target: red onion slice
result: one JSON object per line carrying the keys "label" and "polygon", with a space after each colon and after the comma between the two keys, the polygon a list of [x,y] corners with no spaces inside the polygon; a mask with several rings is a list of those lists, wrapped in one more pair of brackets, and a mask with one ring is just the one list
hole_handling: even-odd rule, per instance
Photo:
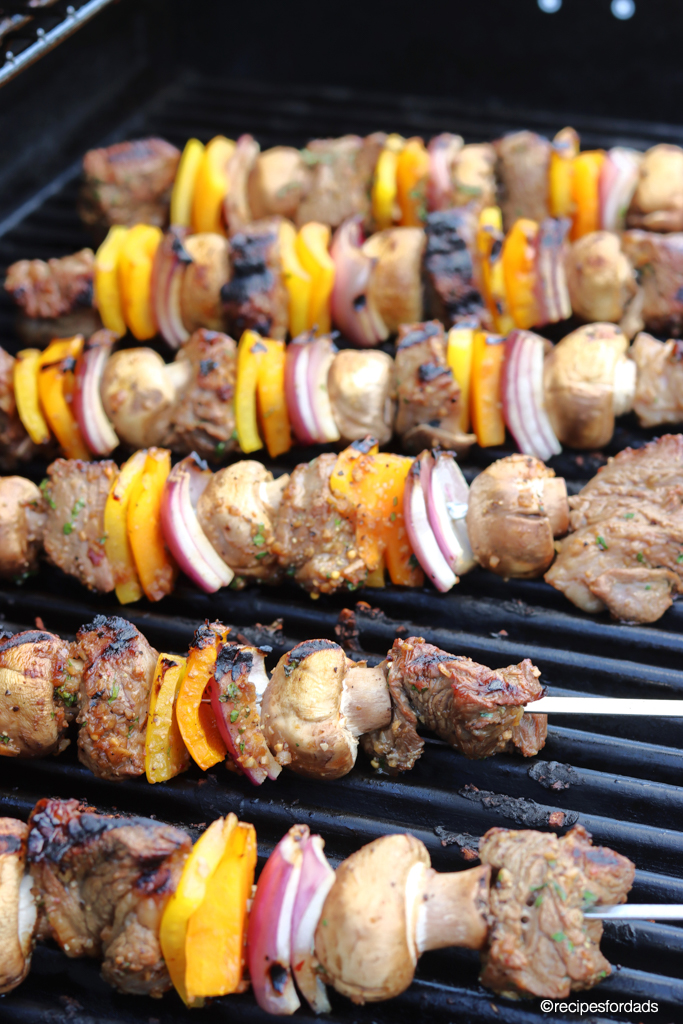
{"label": "red onion slice", "polygon": [[429,212],[450,209],[454,204],[454,191],[452,177],[452,170],[463,144],[462,137],[448,133],[443,133],[432,138],[428,145],[429,161],[429,170],[427,188],[427,204]]}
{"label": "red onion slice", "polygon": [[294,906],[292,921],[292,941],[291,964],[297,986],[313,1011],[319,1013],[330,1012],[331,1008],[324,985],[315,969],[314,938],[325,900],[335,880],[335,872],[330,866],[324,853],[324,842],[319,835],[306,837],[302,844],[303,855],[301,876]]}
{"label": "red onion slice", "polygon": [[319,443],[332,442],[339,440],[341,436],[334,418],[328,387],[328,373],[338,350],[329,336],[323,336],[311,342],[309,347],[308,382],[310,405],[316,425],[316,436]]}
{"label": "red onion slice", "polygon": [[415,461],[408,474],[404,491],[403,510],[406,529],[413,552],[424,571],[439,591],[447,592],[458,582],[458,578],[448,564],[441,550],[428,518],[425,496],[421,483],[421,472],[422,464],[427,457],[431,458],[431,453],[423,452]]}
{"label": "red onion slice", "polygon": [[302,845],[310,833],[307,826],[295,825],[277,845],[265,865],[260,875],[249,918],[247,942],[247,956],[250,978],[257,1003],[263,1010],[276,1015],[293,1014],[300,1006],[291,970],[291,940],[293,912],[301,875],[302,859]]}
{"label": "red onion slice", "polygon": [[102,377],[113,345],[119,336],[116,332],[103,329],[94,333],[86,343],[75,367],[73,406],[79,429],[87,446],[94,455],[107,456],[118,446],[119,440],[107,416],[102,402],[100,388]]}
{"label": "red onion slice", "polygon": [[427,510],[429,522],[445,560],[454,573],[462,574],[473,568],[475,564],[467,532],[466,519],[469,496],[469,487],[453,456],[449,453],[440,453],[435,456],[431,454],[422,460],[421,481],[423,491],[427,498]]}
{"label": "red onion slice", "polygon": [[183,323],[180,303],[182,282],[186,267],[193,260],[182,243],[188,232],[188,228],[172,227],[166,233],[157,249],[154,260],[151,285],[153,309],[159,331],[171,347],[178,348],[188,340],[190,335]]}
{"label": "red onion slice", "polygon": [[311,340],[312,335],[307,333],[292,340],[286,350],[285,377],[285,394],[288,413],[294,434],[298,441],[305,445],[318,443],[317,426],[311,405],[309,381],[309,367]]}
{"label": "red onion slice", "polygon": [[536,239],[537,296],[542,315],[539,326],[569,318],[572,312],[566,279],[565,264],[566,237],[571,223],[568,219],[545,218],[540,224]]}
{"label": "red onion slice", "polygon": [[348,340],[361,347],[372,347],[389,337],[389,331],[378,312],[368,298],[368,285],[375,260],[364,253],[362,249],[363,240],[360,216],[350,218],[343,222],[335,233],[331,246],[330,253],[335,265],[335,278],[331,298],[331,314],[334,322]]}
{"label": "red onion slice", "polygon": [[600,172],[599,187],[600,221],[602,229],[613,231],[625,230],[626,216],[638,183],[640,168],[640,156],[636,151],[623,147],[615,147],[608,151]]}
{"label": "red onion slice", "polygon": [[545,461],[562,450],[545,411],[543,393],[543,364],[545,343],[543,338],[528,331],[515,330],[507,337],[503,381],[503,404],[505,421],[522,454],[533,455]]}
{"label": "red onion slice", "polygon": [[234,577],[234,573],[216,551],[206,536],[197,517],[195,509],[199,497],[207,485],[212,475],[206,464],[194,453],[177,464],[171,471],[166,482],[161,507],[161,524],[165,542],[183,572],[207,593],[212,593],[229,584]]}

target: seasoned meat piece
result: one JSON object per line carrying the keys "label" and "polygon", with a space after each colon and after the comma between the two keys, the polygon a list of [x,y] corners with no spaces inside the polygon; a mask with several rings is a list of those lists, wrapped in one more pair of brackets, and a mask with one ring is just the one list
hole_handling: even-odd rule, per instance
{"label": "seasoned meat piece", "polygon": [[425,232],[419,227],[399,227],[375,233],[369,237],[363,246],[363,252],[376,260],[368,285],[368,301],[377,311],[390,333],[397,333],[401,324],[416,322],[422,314],[423,303],[421,272],[422,257],[425,246]]}
{"label": "seasoned meat piece", "polygon": [[310,187],[298,206],[296,217],[297,227],[311,221],[321,222],[335,228],[349,217],[359,214],[365,219],[369,211],[370,203],[369,196],[374,168],[380,148],[371,135],[366,142],[358,136],[350,135],[335,139],[319,139],[311,141],[301,153],[311,172]]}
{"label": "seasoned meat piece", "polygon": [[0,920],[0,948],[2,955],[0,962],[0,994],[10,992],[20,984],[29,973],[36,932],[37,914],[36,898],[32,891],[32,879],[26,872],[27,841],[29,829],[25,823],[16,819],[4,817],[0,819],[0,877],[2,881],[2,916]]}
{"label": "seasoned meat piece", "polygon": [[214,684],[218,692],[223,718],[221,733],[230,738],[230,743],[226,743],[230,759],[237,771],[246,773],[252,782],[259,785],[268,777],[275,780],[282,769],[269,750],[263,731],[261,719],[261,703],[268,684],[268,676],[265,669],[265,652],[258,648],[227,641],[221,645],[217,655],[214,672]]}
{"label": "seasoned meat piece", "polygon": [[599,950],[603,922],[584,919],[584,912],[598,905],[612,905],[624,902],[633,882],[635,867],[628,859],[605,847],[592,847],[590,834],[578,824],[563,837],[534,831],[493,828],[480,840],[479,855],[482,863],[490,865],[498,873],[490,892],[490,908],[494,921],[482,959],[481,984],[496,992],[514,998],[520,995],[565,998],[571,992],[590,988],[611,972],[611,966]]}
{"label": "seasoned meat piece", "polygon": [[328,388],[334,419],[342,438],[347,441],[361,440],[368,436],[374,437],[379,445],[386,445],[393,435],[395,408],[394,360],[386,353],[375,349],[343,349],[336,354],[328,372]]}
{"label": "seasoned meat piece", "polygon": [[272,219],[256,222],[231,238],[231,280],[221,288],[221,296],[227,319],[228,330],[238,338],[245,329],[252,329],[266,336],[283,340],[287,334],[289,301],[284,281],[277,219]]}
{"label": "seasoned meat piece", "polygon": [[81,666],[79,723],[81,727],[78,740],[79,758],[97,777],[112,780],[141,775],[144,771],[145,738],[150,691],[158,654],[133,624],[117,616],[108,618],[99,615],[90,624],[80,628],[72,652],[72,661]]}
{"label": "seasoned meat piece", "polygon": [[426,283],[426,304],[430,315],[449,327],[462,319],[476,317],[486,328],[490,327],[490,315],[484,304],[475,276],[476,272],[470,249],[474,235],[476,209],[472,204],[428,215],[425,225],[426,241],[424,268]]}
{"label": "seasoned meat piece", "polygon": [[158,138],[148,138],[129,142],[125,142],[87,152],[83,161],[84,182],[79,205],[79,213],[86,224],[108,227],[113,224],[129,226],[140,223],[163,227],[167,224],[171,192],[181,152],[168,142]]}
{"label": "seasoned meat piece", "polygon": [[647,329],[657,333],[668,333],[676,337],[683,333],[683,289],[680,284],[683,277],[683,233],[663,235],[642,231],[627,231],[622,234],[622,247],[635,268],[643,293],[642,319]]}
{"label": "seasoned meat piece", "polygon": [[114,590],[114,580],[111,566],[105,552],[104,508],[109,491],[118,471],[115,463],[109,460],[87,463],[80,460],[68,460],[59,458],[48,467],[46,484],[42,487],[47,507],[43,544],[49,560],[68,574],[74,576],[90,589],[106,592]]}
{"label": "seasoned meat piece", "polygon": [[235,420],[233,399],[236,377],[236,343],[227,334],[201,329],[195,332],[190,339],[178,352],[175,362],[184,361],[192,367],[190,378],[177,397],[171,418],[170,435],[165,442],[175,451],[186,455],[195,450],[201,456],[211,459],[218,459],[238,446],[234,438]]}
{"label": "seasoned meat piece", "polygon": [[637,367],[636,389],[633,406],[642,426],[649,427],[665,423],[678,423],[683,421],[683,342],[672,340],[662,342],[641,331],[636,337],[629,353]]}
{"label": "seasoned meat piece", "polygon": [[363,735],[360,740],[363,749],[370,759],[372,768],[390,774],[411,770],[423,752],[424,741],[417,732],[418,716],[411,704],[401,672],[395,671],[391,649],[390,656],[380,666],[385,673],[391,701],[392,719],[388,726]]}
{"label": "seasoned meat piece", "polygon": [[159,943],[159,925],[167,899],[175,890],[192,843],[186,833],[176,828],[146,818],[103,815],[76,800],[43,800],[39,801],[29,818],[28,859],[32,876],[43,899],[43,911],[52,937],[69,957],[101,957],[103,978],[124,993],[158,996],[172,987]]}
{"label": "seasoned meat piece", "polygon": [[[630,308],[642,294],[639,290],[634,269],[621,247],[620,237],[616,232],[598,231],[585,235],[567,247],[565,265],[571,308],[575,314],[590,322],[609,321],[620,324]],[[634,329],[639,329],[637,321]]]}
{"label": "seasoned meat piece", "polygon": [[215,473],[199,500],[197,514],[200,524],[214,548],[238,576],[272,582],[281,576],[281,570],[272,548],[275,537],[275,524],[283,492],[290,478],[285,474],[277,479],[258,461],[242,460]]}
{"label": "seasoned meat piece", "polygon": [[454,199],[452,206],[465,206],[472,203],[477,210],[487,206],[494,205],[496,201],[496,181],[495,174],[496,156],[494,147],[489,143],[465,145],[460,152],[455,168],[453,179]]}
{"label": "seasoned meat piece", "polygon": [[5,290],[11,294],[15,301],[29,317],[54,318],[73,311],[77,306],[92,306],[94,252],[87,248],[59,259],[53,258],[46,262],[42,260],[21,260],[9,266],[5,282]]}
{"label": "seasoned meat piece", "polygon": [[440,434],[446,435],[444,441],[451,439],[451,435],[460,435],[459,420],[460,389],[446,360],[446,341],[442,325],[437,321],[403,325],[399,330],[395,361],[397,408],[395,428],[409,450],[413,450],[412,436],[419,451],[424,446],[423,429],[428,427],[440,441]]}
{"label": "seasoned meat piece", "polygon": [[618,454],[575,496],[570,497],[570,535],[558,544],[559,554],[544,579],[584,611],[599,612],[607,608],[614,617],[628,621],[655,622],[672,603],[672,593],[683,592],[683,564],[679,561],[683,547],[683,436],[667,435],[636,450],[628,448]]}
{"label": "seasoned meat piece", "polygon": [[248,189],[248,199],[253,218],[258,220],[267,217],[279,215],[294,221],[299,206],[311,187],[312,172],[299,149],[292,147],[277,146],[259,154],[249,176]]}
{"label": "seasoned meat piece", "polygon": [[44,631],[32,630],[11,635],[4,633],[0,642],[0,755],[15,757],[39,757],[61,752],[69,743],[63,736],[73,715],[73,706],[77,700],[70,675],[69,644],[57,636]]}
{"label": "seasoned meat piece", "polygon": [[654,232],[683,232],[683,150],[678,146],[667,144],[659,144],[646,151],[642,159],[638,183],[627,216],[627,227],[640,228]]}
{"label": "seasoned meat piece", "polygon": [[39,555],[42,549],[46,517],[45,504],[41,492],[35,484],[21,476],[0,477],[0,576],[20,581],[37,571]]}
{"label": "seasoned meat piece", "polygon": [[367,568],[355,549],[355,530],[350,521],[338,514],[329,484],[337,458],[335,454],[324,454],[307,463],[298,465],[293,472],[283,494],[276,518],[275,537],[271,550],[277,557],[281,566],[303,587],[313,593],[331,593],[343,586],[350,586],[353,590],[365,579]]}
{"label": "seasoned meat piece", "polygon": [[192,332],[202,328],[220,331],[225,327],[225,315],[221,299],[221,289],[230,278],[230,265],[229,260],[230,248],[228,240],[222,236],[214,233],[207,232],[190,235],[184,239],[183,246],[193,261],[186,266],[182,280],[180,302],[183,323],[187,331]]}
{"label": "seasoned meat piece", "polygon": [[15,467],[18,463],[29,460],[36,454],[37,449],[29,437],[18,415],[14,393],[14,373],[15,359],[0,346],[0,467],[7,470]]}
{"label": "seasoned meat piece", "polygon": [[549,200],[548,187],[550,158],[552,147],[548,140],[530,131],[520,131],[505,136],[495,143],[498,160],[498,171],[503,193],[501,203],[505,230],[508,231],[518,218],[529,218],[538,222],[549,216]]}

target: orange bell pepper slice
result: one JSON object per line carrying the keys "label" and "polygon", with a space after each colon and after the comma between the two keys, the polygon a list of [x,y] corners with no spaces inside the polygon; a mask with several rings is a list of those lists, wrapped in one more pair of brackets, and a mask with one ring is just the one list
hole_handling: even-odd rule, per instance
{"label": "orange bell pepper slice", "polygon": [[248,920],[247,902],[251,896],[257,858],[256,832],[253,825],[238,822],[230,833],[225,853],[208,881],[205,898],[189,919],[186,934],[186,964],[185,981],[188,1000],[192,1002],[198,998],[225,995],[241,990],[246,929]]}
{"label": "orange bell pepper slice", "polygon": [[135,602],[142,597],[142,591],[128,534],[128,513],[131,497],[143,473],[148,451],[142,450],[137,452],[124,463],[113,483],[106,501],[104,515],[105,541],[105,552],[112,568],[117,599],[122,604]]}
{"label": "orange bell pepper slice", "polygon": [[460,398],[459,402],[460,418],[459,426],[463,433],[468,433],[470,428],[470,400],[472,368],[475,328],[459,324],[450,329],[447,341],[447,362],[460,389]]}
{"label": "orange bell pepper slice", "polygon": [[17,353],[13,369],[13,384],[15,400],[19,417],[31,440],[35,445],[46,444],[50,437],[49,428],[40,406],[38,379],[40,368],[42,353],[39,349],[26,349]]}
{"label": "orange bell pepper slice", "polygon": [[378,230],[390,228],[401,217],[401,211],[397,203],[397,171],[399,155],[406,143],[404,138],[397,134],[391,134],[387,138],[383,149],[378,159],[375,171],[372,189],[371,204],[373,219]]}
{"label": "orange bell pepper slice", "polygon": [[119,260],[121,251],[129,229],[120,225],[115,225],[110,228],[105,239],[99,247],[95,256],[93,285],[94,293],[94,304],[97,308],[104,327],[117,333],[122,336],[126,334],[127,328],[123,312],[119,279]]}
{"label": "orange bell pepper slice", "polygon": [[150,601],[157,601],[172,592],[178,570],[165,545],[160,519],[161,505],[165,483],[171,469],[171,454],[169,450],[152,447],[147,452],[143,471],[132,487],[127,517],[127,532],[138,576],[145,595]]}
{"label": "orange bell pepper slice", "polygon": [[193,759],[201,769],[206,770],[225,758],[227,751],[219,732],[209,699],[203,700],[206,687],[214,674],[218,645],[226,641],[229,629],[219,623],[206,624],[198,629],[188,654],[186,671],[181,684],[176,705],[176,714],[179,728],[184,742]]}
{"label": "orange bell pepper slice", "polygon": [[192,204],[192,228],[194,233],[209,232],[226,235],[223,219],[223,204],[229,188],[227,169],[227,165],[235,151],[236,143],[222,136],[216,136],[206,145],[196,174]]}
{"label": "orange bell pepper slice", "polygon": [[329,225],[311,221],[301,227],[296,237],[296,252],[303,268],[311,276],[311,292],[306,329],[311,330],[316,327],[321,334],[329,333],[331,326],[330,299],[335,279],[335,266],[329,252],[331,234]]}
{"label": "orange bell pepper slice", "polygon": [[257,402],[261,429],[270,457],[274,458],[288,451],[292,444],[290,424],[288,415],[285,391],[285,374],[286,350],[284,341],[269,339],[261,339],[266,351],[259,363],[257,384]]}
{"label": "orange bell pepper slice", "polygon": [[190,756],[181,737],[175,713],[177,698],[186,666],[187,658],[161,653],[158,658],[150,693],[145,748],[145,767],[147,782],[154,783],[167,781],[189,768]]}
{"label": "orange bell pepper slice", "polygon": [[187,141],[180,159],[171,195],[170,210],[170,226],[191,228],[192,219],[192,206],[197,177],[205,149],[204,145],[194,137]]}
{"label": "orange bell pepper slice", "polygon": [[67,458],[89,461],[92,457],[81,435],[76,418],[72,410],[71,401],[73,390],[75,363],[82,351],[84,340],[80,334],[69,339],[55,340],[41,353],[38,377],[38,390],[41,406],[49,427],[57,439]]}
{"label": "orange bell pepper slice", "polygon": [[128,327],[137,340],[147,340],[157,335],[157,326],[154,314],[151,293],[152,271],[156,251],[164,235],[158,227],[142,224],[129,228],[121,246],[118,259],[118,279],[123,317]]}
{"label": "orange bell pepper slice", "polygon": [[575,205],[574,217],[570,235],[571,239],[575,240],[591,232],[599,230],[600,226],[599,182],[601,169],[606,157],[604,151],[587,151],[579,154],[573,161],[573,177],[572,194]]}
{"label": "orange bell pepper slice", "polygon": [[573,183],[574,175],[574,159],[578,155],[580,147],[579,136],[573,128],[566,128],[558,132],[554,138],[549,167],[549,207],[551,216],[557,218],[572,218],[574,213]]}
{"label": "orange bell pepper slice", "polygon": [[507,235],[503,244],[502,258],[505,287],[509,309],[515,325],[522,329],[530,329],[540,320],[541,314],[537,298],[536,283],[537,279],[535,242],[538,232],[538,224],[531,220],[523,218],[517,220]]}
{"label": "orange bell pepper slice", "polygon": [[471,397],[471,413],[473,429],[480,447],[488,447],[502,445],[505,440],[505,427],[502,402],[502,374],[505,351],[505,340],[502,336],[489,334],[483,331],[475,331],[472,360]]}
{"label": "orange bell pepper slice", "polygon": [[237,352],[237,366],[234,405],[237,440],[245,455],[263,448],[263,443],[259,435],[256,410],[256,396],[260,365],[263,357],[268,351],[260,335],[251,330],[245,330],[241,336]]}
{"label": "orange bell pepper slice", "polygon": [[418,586],[422,584],[423,575],[412,551],[405,528],[403,516],[403,496],[406,478],[413,462],[412,458],[388,453],[379,453],[376,445],[367,452],[352,444],[339,455],[330,480],[331,493],[337,496],[339,511],[356,523],[356,549],[372,575],[385,563],[392,583],[407,586]]}
{"label": "orange bell pepper slice", "polygon": [[[230,814],[225,818],[216,819],[196,842],[188,856],[176,889],[167,902],[160,922],[159,937],[162,953],[173,984],[186,1005],[189,1001],[186,986],[186,941],[188,922],[205,898],[209,882],[225,853],[232,832],[238,823],[235,814]],[[198,1000],[192,1005],[201,1006],[203,1001]]]}
{"label": "orange bell pepper slice", "polygon": [[296,251],[296,230],[291,222],[283,221],[280,226],[279,237],[284,279],[289,299],[289,332],[291,337],[295,337],[307,330],[312,288],[312,277],[304,268]]}
{"label": "orange bell pepper slice", "polygon": [[509,333],[514,327],[514,322],[509,312],[502,259],[502,246],[504,239],[502,212],[499,207],[486,207],[481,211],[477,233],[477,248],[481,263],[483,291],[487,306],[492,315],[496,331],[503,334]]}
{"label": "orange bell pepper slice", "polygon": [[426,194],[430,165],[429,154],[421,138],[411,138],[406,143],[398,157],[396,173],[397,189],[397,200],[401,213],[400,225],[405,226],[422,226],[426,218]]}

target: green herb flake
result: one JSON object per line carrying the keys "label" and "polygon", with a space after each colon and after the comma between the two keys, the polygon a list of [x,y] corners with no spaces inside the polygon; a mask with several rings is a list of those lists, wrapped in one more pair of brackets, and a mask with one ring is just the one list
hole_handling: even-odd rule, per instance
{"label": "green herb flake", "polygon": [[494,714],[493,712],[481,712],[480,714],[480,718],[491,718],[495,715]]}
{"label": "green herb flake", "polygon": [[566,901],[566,893],[562,886],[558,882],[553,881],[553,887],[555,891],[559,896],[562,901]]}
{"label": "green herb flake", "polygon": [[138,723],[140,717],[136,717],[130,725],[128,729],[128,737],[130,737],[134,731],[136,723]]}
{"label": "green herb flake", "polygon": [[334,524],[337,529],[341,527],[342,523],[342,519],[338,517],[334,519]]}
{"label": "green herb flake", "polygon": [[63,535],[70,535],[74,531],[74,527],[71,522],[67,522],[63,524]]}
{"label": "green herb flake", "polygon": [[255,556],[256,561],[257,560],[261,560],[269,555],[269,553],[266,549],[265,551],[258,552]]}
{"label": "green herb flake", "polygon": [[231,724],[234,724],[239,716],[239,710],[237,709],[233,709],[230,714],[230,720]]}
{"label": "green herb flake", "polygon": [[80,497],[74,504],[71,515],[72,519],[78,516],[78,515],[82,510],[85,506],[85,500]]}
{"label": "green herb flake", "polygon": [[65,704],[70,707],[76,704],[78,699],[78,693],[71,693],[62,687],[55,690],[56,693]]}
{"label": "green herb flake", "polygon": [[642,553],[643,552],[638,552],[636,556],[638,562],[640,563],[644,563],[645,559]]}
{"label": "green herb flake", "polygon": [[56,509],[56,504],[52,498],[50,493],[48,489],[50,482],[48,478],[44,478],[39,486],[44,498],[49,506],[52,510]]}
{"label": "green herb flake", "polygon": [[635,517],[635,513],[631,512],[624,514],[623,518],[626,520],[631,520]]}
{"label": "green herb flake", "polygon": [[266,540],[265,542],[264,524],[259,522],[257,532],[253,538],[253,542],[254,546],[259,547],[264,547]]}
{"label": "green herb flake", "polygon": [[582,897],[585,903],[593,903],[597,902],[598,898],[593,892],[589,890],[585,890],[582,894]]}
{"label": "green herb flake", "polygon": [[238,439],[238,433],[236,427],[232,432],[231,436],[231,440],[237,441]]}
{"label": "green herb flake", "polygon": [[396,496],[394,496],[393,501],[393,505],[395,508],[398,504],[398,497]]}
{"label": "green herb flake", "polygon": [[534,907],[538,908],[542,905],[543,901],[543,894],[539,893],[536,897],[534,901]]}
{"label": "green herb flake", "polygon": [[601,980],[607,977],[607,972],[606,970],[602,970],[598,975],[597,977]]}
{"label": "green herb flake", "polygon": [[560,943],[561,942],[565,941],[566,937],[562,930],[557,932],[553,933],[551,937],[553,941]]}
{"label": "green herb flake", "polygon": [[245,745],[244,741],[243,741],[239,743],[239,748],[241,753],[243,754],[245,750]]}
{"label": "green herb flake", "polygon": [[596,535],[596,543],[601,550],[607,550],[608,546],[605,540],[601,535]]}
{"label": "green herb flake", "polygon": [[230,682],[227,688],[227,696],[231,699],[236,699],[239,695],[239,688],[235,682]]}
{"label": "green herb flake", "polygon": [[676,560],[678,565],[679,564],[682,562],[683,562],[683,552],[679,554]]}
{"label": "green herb flake", "polygon": [[393,511],[389,517],[389,522],[394,523],[396,522],[396,513],[394,512]]}
{"label": "green herb flake", "polygon": [[409,559],[409,564],[411,568],[415,569],[419,568],[419,564],[417,559],[414,553],[412,553]]}
{"label": "green herb flake", "polygon": [[108,699],[108,703],[112,703],[116,700],[118,696],[120,691],[120,687],[118,682],[115,682],[112,690],[111,695]]}
{"label": "green herb flake", "polygon": [[225,452],[226,446],[226,442],[222,441],[216,444],[214,451],[217,456],[221,456]]}

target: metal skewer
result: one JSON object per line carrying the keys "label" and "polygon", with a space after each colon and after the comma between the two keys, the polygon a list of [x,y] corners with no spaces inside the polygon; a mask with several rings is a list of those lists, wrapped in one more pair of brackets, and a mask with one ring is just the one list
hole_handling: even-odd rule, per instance
{"label": "metal skewer", "polygon": [[589,911],[584,912],[584,917],[588,919],[617,920],[683,920],[683,904],[627,904],[613,906],[595,907]]}
{"label": "metal skewer", "polygon": [[586,714],[661,717],[683,717],[683,700],[667,699],[640,699],[597,697],[559,697],[549,696],[525,705],[525,713],[538,714]]}

